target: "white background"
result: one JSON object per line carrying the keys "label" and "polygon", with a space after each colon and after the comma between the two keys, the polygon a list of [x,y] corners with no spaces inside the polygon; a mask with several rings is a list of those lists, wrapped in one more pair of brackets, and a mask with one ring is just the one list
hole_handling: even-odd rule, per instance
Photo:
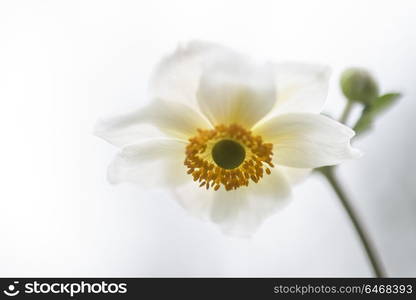
{"label": "white background", "polygon": [[157,1],[2,1],[0,8],[0,276],[371,276],[370,271],[354,231],[332,192],[319,177],[313,176],[295,189],[295,197],[290,205],[267,221],[252,239],[236,239],[222,235],[214,225],[190,217],[163,190],[147,191],[131,185],[112,186],[106,182],[106,167],[116,152],[115,148],[91,134],[97,118],[136,108],[146,102],[147,81],[153,67],[161,57],[174,49],[178,42],[197,39],[219,42],[256,57],[275,61],[296,60],[329,64],[334,71],[326,111],[338,116],[344,102],[338,88],[338,75],[346,66],[357,65],[372,69],[384,91],[397,90],[405,93],[400,103],[376,123],[376,130],[355,145],[366,153],[362,159],[343,164],[339,174],[369,230],[391,276],[416,276],[416,143],[415,138],[416,2],[412,1]]}

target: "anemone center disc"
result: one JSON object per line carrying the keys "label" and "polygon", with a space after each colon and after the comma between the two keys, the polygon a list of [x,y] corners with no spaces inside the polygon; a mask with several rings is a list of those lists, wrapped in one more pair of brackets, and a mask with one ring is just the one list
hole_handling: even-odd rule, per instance
{"label": "anemone center disc", "polygon": [[215,144],[212,150],[212,157],[215,163],[220,167],[226,169],[232,169],[236,168],[241,165],[245,158],[246,153],[244,147],[239,143],[235,141],[226,139],[220,141]]}

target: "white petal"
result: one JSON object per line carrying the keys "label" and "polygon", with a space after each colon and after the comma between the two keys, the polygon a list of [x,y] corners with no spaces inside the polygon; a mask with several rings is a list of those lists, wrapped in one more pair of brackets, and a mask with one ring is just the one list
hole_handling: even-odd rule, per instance
{"label": "white petal", "polygon": [[263,222],[267,218],[275,213],[277,209],[283,206],[290,197],[290,187],[286,178],[277,170],[273,170],[272,174],[263,178],[258,184],[253,183],[247,188],[241,188],[231,191],[226,191],[223,189],[216,191],[199,188],[197,184],[193,182],[181,188],[175,190],[175,194],[180,204],[192,214],[196,216],[216,223],[224,233],[235,236],[247,237],[253,234]]}
{"label": "white petal", "polygon": [[144,186],[150,186],[163,187],[166,185],[174,186],[182,184],[190,179],[190,176],[186,174],[186,169],[183,163],[186,144],[180,140],[159,138],[147,140],[137,144],[127,146],[119,153],[111,164],[108,169],[108,180],[114,184],[125,182],[135,183]]}
{"label": "white petal", "polygon": [[271,115],[291,113],[320,113],[325,103],[328,89],[330,71],[328,67],[319,65],[312,65],[297,63],[283,63],[275,65],[276,70],[277,98],[274,109]]}
{"label": "white petal", "polygon": [[198,103],[202,111],[213,124],[225,124],[236,123],[244,125],[249,128],[266,115],[272,108],[276,100],[276,96],[274,76],[274,70],[271,64],[256,65],[247,58],[237,55],[233,57],[224,57],[215,61],[203,71],[197,95]]}
{"label": "white petal", "polygon": [[284,174],[288,181],[291,185],[299,183],[303,181],[311,174],[312,170],[313,169],[307,168],[295,168],[278,165],[277,166],[277,161],[275,164],[277,169]]}
{"label": "white petal", "polygon": [[273,143],[274,147],[275,158],[278,164],[291,167],[300,168],[315,168],[323,166],[338,164],[348,159],[356,158],[360,156],[360,152],[350,146],[350,139],[356,134],[351,129],[323,115],[309,114],[288,114],[275,117],[261,124],[254,129],[255,134],[262,136],[265,141]]}
{"label": "white petal", "polygon": [[156,68],[151,78],[149,85],[150,94],[152,98],[159,98],[171,101],[178,101],[197,108],[196,96],[196,92],[198,87],[203,66],[213,58],[219,55],[225,55],[232,56],[234,52],[225,47],[212,43],[197,41],[192,41],[185,45],[180,45],[174,52],[163,59]]}
{"label": "white petal", "polygon": [[141,109],[128,114],[99,122],[95,129],[95,134],[104,139],[117,146],[125,146],[131,144],[137,143],[145,137],[154,137],[162,135],[154,130],[150,133],[146,134],[149,130],[149,124],[153,126],[168,136],[186,140],[196,133],[197,128],[210,128],[211,126],[207,120],[197,112],[189,107],[181,103],[156,100],[149,105]]}
{"label": "white petal", "polygon": [[273,169],[272,175],[264,177],[259,184],[255,184],[248,190],[246,194],[240,195],[236,193],[223,192],[215,196],[211,214],[212,220],[219,225],[224,233],[236,236],[250,236],[255,233],[264,220],[275,213],[277,209],[281,208],[287,201],[290,195],[290,188],[288,183],[281,173]]}

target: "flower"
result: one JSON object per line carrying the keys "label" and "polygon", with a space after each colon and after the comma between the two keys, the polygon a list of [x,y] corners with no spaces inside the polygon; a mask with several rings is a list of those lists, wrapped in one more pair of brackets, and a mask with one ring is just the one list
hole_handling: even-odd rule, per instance
{"label": "flower", "polygon": [[144,107],[128,114],[99,122],[96,129],[97,135],[122,149],[108,169],[108,178],[111,183],[131,182],[146,186],[168,188],[183,207],[193,214],[214,221],[225,233],[243,236],[250,236],[267,217],[271,215],[290,198],[291,186],[309,173],[312,168],[337,164],[358,156],[359,152],[349,145],[354,133],[351,129],[327,117],[320,114],[326,98],[329,73],[327,67],[290,63],[276,64],[259,62],[220,45],[195,41],[179,48],[172,54],[163,59],[155,70],[150,83],[150,103]]}

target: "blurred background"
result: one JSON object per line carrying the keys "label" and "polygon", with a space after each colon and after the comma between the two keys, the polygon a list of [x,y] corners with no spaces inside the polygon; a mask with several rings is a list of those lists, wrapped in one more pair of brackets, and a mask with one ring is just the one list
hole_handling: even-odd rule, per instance
{"label": "blurred background", "polygon": [[371,70],[380,83],[382,92],[399,91],[405,95],[396,106],[378,120],[374,131],[354,143],[366,154],[361,159],[343,164],[339,169],[339,176],[370,233],[390,276],[416,276],[416,141],[415,137],[416,97],[415,73],[416,67],[416,1],[220,1],[6,1],[0,3],[0,276],[355,276],[372,276],[360,244],[338,200],[322,178],[315,175],[296,187],[293,200],[286,208],[267,220],[252,240],[226,237],[214,225],[191,217],[165,192],[144,190],[132,185],[111,186],[106,180],[106,169],[117,150],[91,133],[98,118],[136,108],[147,102],[146,91],[148,79],[153,67],[162,56],[170,52],[182,41],[197,39],[219,42],[261,59],[276,61],[302,61],[329,64],[333,73],[326,111],[338,117],[345,102],[338,87],[339,73],[348,66],[361,66]]}

